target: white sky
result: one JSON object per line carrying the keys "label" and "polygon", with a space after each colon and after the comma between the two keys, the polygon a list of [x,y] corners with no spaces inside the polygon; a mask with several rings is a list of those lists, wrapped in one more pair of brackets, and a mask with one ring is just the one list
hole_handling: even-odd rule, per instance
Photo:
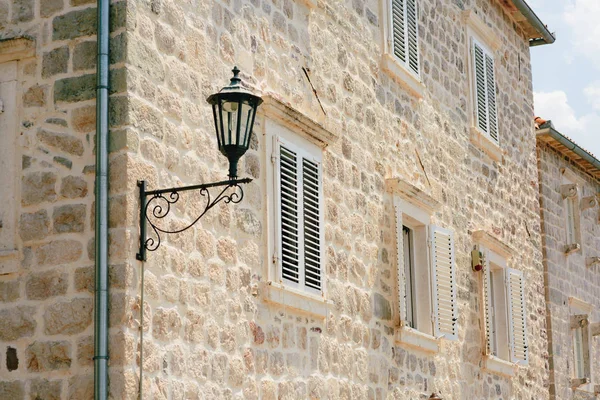
{"label": "white sky", "polygon": [[600,0],[529,0],[528,3],[551,31],[556,33],[557,39],[554,44],[535,47],[531,47],[535,109],[536,115],[546,119],[551,119],[556,129],[596,156],[600,159]]}

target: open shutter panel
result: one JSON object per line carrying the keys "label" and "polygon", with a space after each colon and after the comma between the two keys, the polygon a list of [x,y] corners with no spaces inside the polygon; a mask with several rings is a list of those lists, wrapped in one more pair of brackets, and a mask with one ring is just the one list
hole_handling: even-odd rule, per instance
{"label": "open shutter panel", "polygon": [[322,285],[321,282],[321,220],[320,216],[321,212],[320,180],[320,164],[307,159],[303,158],[302,162],[303,166],[302,172],[303,182],[303,206],[304,248],[305,276],[305,285],[316,290],[321,290]]}
{"label": "open shutter panel", "polygon": [[457,322],[456,279],[454,263],[454,253],[452,232],[435,226],[431,226],[430,240],[431,244],[432,279],[434,312],[434,329],[436,337],[442,336],[447,339],[453,340],[457,340]]}
{"label": "open shutter panel", "polygon": [[484,250],[483,267],[483,298],[484,306],[485,334],[486,348],[485,355],[494,355],[495,351],[494,340],[494,313],[495,313],[493,301],[493,296],[490,265],[487,256],[487,250]]}
{"label": "open shutter panel", "polygon": [[395,205],[396,236],[397,256],[397,262],[398,306],[400,322],[401,324],[407,320],[406,299],[406,290],[405,263],[403,235],[403,224],[402,213],[397,205]]}
{"label": "open shutter panel", "polygon": [[295,152],[287,148],[279,142],[276,142],[278,147],[279,155],[278,159],[279,185],[280,231],[280,251],[281,275],[283,279],[299,284],[300,274],[299,245],[300,241],[299,232],[300,226],[299,215],[298,178],[299,160]]}
{"label": "open shutter panel", "polygon": [[473,40],[473,65],[475,77],[475,88],[476,106],[475,108],[477,125],[480,130],[487,133],[488,131],[488,122],[487,118],[488,114],[487,107],[486,79],[485,74],[485,57],[483,49]]}
{"label": "open shutter panel", "polygon": [[489,134],[492,139],[496,142],[498,142],[498,134],[497,113],[496,94],[495,71],[494,62],[493,58],[486,54],[485,57],[487,86],[488,112]]}
{"label": "open shutter panel", "polygon": [[528,346],[526,332],[526,313],[524,291],[523,272],[512,269],[506,269],[507,279],[508,310],[509,324],[509,334],[511,361],[515,363],[524,364],[528,364]]}
{"label": "open shutter panel", "polygon": [[408,66],[415,74],[419,75],[419,66],[418,43],[418,16],[416,0],[406,0],[406,14],[408,54]]}
{"label": "open shutter panel", "polygon": [[392,25],[392,35],[393,51],[396,57],[397,57],[403,62],[407,62],[406,51],[406,27],[405,0],[391,0],[392,10],[391,27]]}

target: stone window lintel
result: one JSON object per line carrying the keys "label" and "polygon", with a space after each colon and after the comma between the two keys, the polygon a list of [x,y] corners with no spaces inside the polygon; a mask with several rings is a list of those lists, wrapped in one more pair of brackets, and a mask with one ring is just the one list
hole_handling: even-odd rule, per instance
{"label": "stone window lintel", "polygon": [[486,46],[489,46],[490,50],[497,51],[501,46],[501,41],[499,37],[494,33],[493,29],[488,26],[477,14],[474,10],[470,9],[462,12],[462,17],[468,28],[469,28],[483,41]]}
{"label": "stone window lintel", "polygon": [[386,183],[387,191],[398,196],[404,200],[427,212],[430,215],[437,211],[441,205],[440,203],[428,194],[401,178],[387,178]]}
{"label": "stone window lintel", "polygon": [[320,147],[324,148],[336,142],[340,136],[335,129],[330,129],[322,124],[314,120],[297,109],[277,98],[271,94],[262,95],[263,103],[257,110],[267,118],[277,122]]}
{"label": "stone window lintel", "polygon": [[509,259],[515,252],[512,248],[501,241],[494,236],[483,230],[477,230],[472,233],[473,239],[478,243],[497,254],[501,257],[505,259]]}

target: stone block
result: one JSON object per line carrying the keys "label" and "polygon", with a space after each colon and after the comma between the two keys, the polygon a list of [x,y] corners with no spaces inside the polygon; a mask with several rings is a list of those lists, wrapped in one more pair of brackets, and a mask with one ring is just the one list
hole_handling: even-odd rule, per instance
{"label": "stone block", "polygon": [[64,5],[64,0],[45,0],[40,3],[40,16],[44,18],[49,17],[62,10]]}
{"label": "stone block", "polygon": [[392,314],[390,303],[385,297],[378,293],[374,293],[373,299],[374,315],[380,319],[387,320],[391,320]]}
{"label": "stone block", "polygon": [[[76,376],[69,378],[68,389],[68,400],[90,399],[94,398],[94,378],[92,374],[86,374],[84,375]],[[111,380],[111,388],[112,386],[112,378]]]}
{"label": "stone block", "polygon": [[23,98],[23,107],[44,107],[46,104],[46,100],[48,92],[48,86],[44,85],[38,85],[36,84],[31,87],[24,93]]}
{"label": "stone block", "polygon": [[68,287],[68,277],[67,273],[62,273],[55,270],[53,271],[47,271],[39,273],[34,273],[28,276],[26,283],[26,294],[28,299],[33,300],[43,300],[51,297],[65,294]]}
{"label": "stone block", "polygon": [[48,78],[58,74],[65,73],[68,71],[68,63],[70,54],[68,46],[64,46],[52,50],[44,54],[42,64],[42,78]]}
{"label": "stone block", "polygon": [[0,281],[0,303],[4,303],[11,302],[17,300],[20,296],[19,290],[20,284],[20,280],[18,279],[7,281]]}
{"label": "stone block", "polygon": [[90,336],[79,339],[77,343],[76,358],[78,366],[89,366],[93,365],[94,349],[94,340],[93,336]]}
{"label": "stone block", "polygon": [[38,140],[43,143],[69,154],[80,156],[84,154],[84,148],[82,140],[66,133],[48,131],[41,128],[37,135]]}
{"label": "stone block", "polygon": [[87,182],[83,178],[76,176],[68,176],[62,179],[60,191],[61,196],[72,199],[77,198],[85,197],[88,193]]}
{"label": "stone block", "polygon": [[72,39],[84,36],[96,35],[96,8],[87,8],[80,10],[72,11],[63,15],[55,17],[52,22],[52,39],[56,41]]}
{"label": "stone block", "polygon": [[56,199],[56,194],[55,187],[57,176],[51,172],[42,172],[40,171],[27,174],[22,179],[22,185],[21,189],[22,197],[22,203],[24,206],[38,204],[45,201],[51,202]]}
{"label": "stone block", "polygon": [[57,265],[70,263],[79,260],[82,254],[82,245],[80,242],[73,240],[56,240],[39,247],[35,251],[36,256],[39,265]]}
{"label": "stone block", "polygon": [[75,274],[74,281],[75,290],[79,292],[84,291],[88,292],[93,293],[94,289],[94,267],[83,267],[75,270]]}
{"label": "stone block", "polygon": [[158,308],[153,319],[153,336],[160,340],[168,340],[177,338],[181,329],[182,323],[181,317],[175,309]]}
{"label": "stone block", "polygon": [[0,382],[0,399],[4,399],[8,400],[13,399],[24,399],[25,397],[24,383],[21,381],[11,381],[2,379]]}
{"label": "stone block", "polygon": [[91,324],[93,313],[93,300],[90,298],[76,298],[71,300],[55,303],[47,307],[43,317],[44,319],[45,333],[49,335],[62,334],[73,334],[82,332]]}
{"label": "stone block", "polygon": [[31,372],[42,372],[68,369],[71,365],[71,345],[66,341],[58,341],[44,342],[36,341],[27,347],[26,352],[27,366],[27,370]]}
{"label": "stone block", "polygon": [[21,214],[19,224],[19,235],[23,241],[44,239],[48,234],[50,222],[46,210],[40,210],[34,213],[29,213]]}
{"label": "stone block", "polygon": [[55,234],[56,233],[83,232],[85,227],[86,205],[82,204],[75,205],[66,205],[55,208],[53,212],[53,226]]}
{"label": "stone block", "polygon": [[76,71],[82,70],[93,69],[96,67],[97,46],[97,42],[95,41],[85,41],[80,43],[75,46],[73,53],[73,70]]}
{"label": "stone block", "polygon": [[61,400],[62,384],[62,380],[54,380],[50,381],[46,379],[39,378],[33,380],[30,385],[30,398],[38,400]]}
{"label": "stone block", "polygon": [[77,132],[86,133],[95,131],[96,125],[96,106],[85,106],[80,108],[74,109],[71,114],[71,122],[73,129]]}
{"label": "stone block", "polygon": [[0,321],[3,321],[0,325],[0,340],[7,342],[24,337],[28,337],[33,335],[37,324],[35,320],[35,307],[22,306],[0,310]]}
{"label": "stone block", "polygon": [[54,99],[55,103],[71,103],[94,99],[96,95],[96,74],[88,74],[83,76],[71,77],[58,80],[54,83]]}
{"label": "stone block", "polygon": [[12,19],[15,24],[23,22],[27,22],[33,20],[34,16],[35,8],[35,0],[13,0],[12,5]]}

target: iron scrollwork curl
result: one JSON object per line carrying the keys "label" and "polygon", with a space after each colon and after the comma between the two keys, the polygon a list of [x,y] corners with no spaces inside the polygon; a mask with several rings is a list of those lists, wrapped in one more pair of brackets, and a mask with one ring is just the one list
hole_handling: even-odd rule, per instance
{"label": "iron scrollwork curl", "polygon": [[[197,185],[185,187],[150,191],[145,190],[146,183],[143,181],[137,182],[140,189],[140,199],[141,203],[140,220],[140,252],[135,256],[139,260],[146,260],[146,251],[153,251],[157,250],[161,243],[161,234],[176,234],[187,230],[197,223],[208,211],[221,202],[228,204],[230,203],[237,204],[243,200],[244,194],[242,186],[239,184],[248,183],[252,180],[246,177],[245,179],[224,181],[209,184]],[[180,191],[197,190],[202,198],[206,199],[204,210],[189,224],[181,228],[171,230],[161,227],[157,222],[168,216],[171,211],[173,205],[177,203],[180,199]],[[149,224],[154,232],[154,237],[146,237],[146,224]],[[209,189],[215,187],[223,187],[213,199]]]}

